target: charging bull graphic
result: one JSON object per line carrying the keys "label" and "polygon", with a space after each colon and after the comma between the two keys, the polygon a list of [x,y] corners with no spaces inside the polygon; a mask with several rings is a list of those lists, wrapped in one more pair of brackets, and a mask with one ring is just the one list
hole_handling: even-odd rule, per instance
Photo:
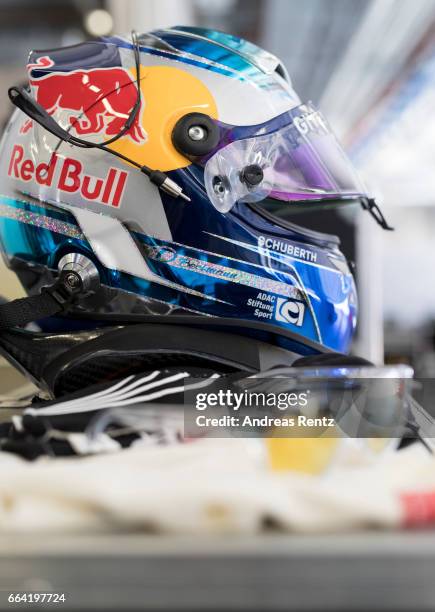
{"label": "charging bull graphic", "polygon": [[[108,139],[118,134],[124,126],[137,100],[136,82],[128,70],[120,67],[100,68],[85,70],[73,70],[68,72],[54,71],[39,77],[33,76],[34,72],[49,69],[55,64],[49,56],[44,56],[37,59],[36,63],[28,64],[29,76],[29,83],[33,89],[36,100],[51,116],[60,110],[69,113],[68,121],[78,136],[101,135],[102,139]],[[146,141],[147,135],[140,122],[141,107],[127,135],[134,143],[141,144]],[[33,121],[26,120],[21,129],[21,133],[29,132]]]}

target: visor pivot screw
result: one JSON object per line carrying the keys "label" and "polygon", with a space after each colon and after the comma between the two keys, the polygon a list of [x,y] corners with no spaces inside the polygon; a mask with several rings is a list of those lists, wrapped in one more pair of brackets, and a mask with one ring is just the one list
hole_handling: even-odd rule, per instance
{"label": "visor pivot screw", "polygon": [[191,140],[196,141],[200,141],[204,140],[207,136],[207,132],[206,131],[202,126],[198,125],[192,125],[188,130],[188,135]]}
{"label": "visor pivot screw", "polygon": [[66,275],[65,280],[69,287],[73,288],[77,288],[80,284],[81,283],[80,279],[78,275],[72,272]]}
{"label": "visor pivot screw", "polygon": [[226,190],[224,178],[218,175],[213,178],[213,179],[212,183],[213,189],[217,196],[222,197],[225,193]]}
{"label": "visor pivot screw", "polygon": [[264,177],[264,173],[262,168],[257,164],[252,164],[245,167],[240,173],[240,178],[241,182],[245,183],[249,187],[255,187],[261,183]]}
{"label": "visor pivot screw", "polygon": [[83,293],[96,292],[100,287],[100,280],[98,270],[93,262],[83,254],[79,253],[68,253],[61,258],[58,264],[58,270],[66,287],[73,291]]}

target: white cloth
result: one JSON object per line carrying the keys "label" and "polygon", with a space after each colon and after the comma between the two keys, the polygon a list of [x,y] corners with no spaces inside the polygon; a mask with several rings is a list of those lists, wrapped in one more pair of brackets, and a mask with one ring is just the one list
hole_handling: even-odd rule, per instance
{"label": "white cloth", "polygon": [[[263,442],[259,440],[205,439],[200,441],[169,447],[133,447],[119,453],[84,458],[44,459],[29,463],[12,455],[0,452],[0,532],[44,530],[84,530],[133,528],[174,533],[254,533],[271,523],[284,531],[307,532],[339,531],[369,527],[397,528],[416,519],[415,509],[419,508],[420,523],[433,521],[433,510],[421,506],[422,499],[433,499],[435,491],[435,459],[420,445],[414,445],[402,451],[386,455],[374,465],[339,467],[320,477],[287,472],[272,472],[268,467]],[[402,493],[410,494],[414,516],[409,516],[409,503],[404,505]]]}

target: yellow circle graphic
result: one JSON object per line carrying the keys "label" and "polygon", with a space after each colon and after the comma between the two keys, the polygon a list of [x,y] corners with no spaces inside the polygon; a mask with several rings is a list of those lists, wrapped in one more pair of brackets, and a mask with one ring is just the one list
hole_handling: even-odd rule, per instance
{"label": "yellow circle graphic", "polygon": [[141,82],[142,104],[139,119],[144,132],[144,142],[140,143],[134,142],[130,137],[124,137],[112,144],[110,148],[117,151],[143,165],[163,171],[173,170],[188,166],[190,162],[176,150],[172,143],[171,134],[176,122],[183,116],[192,112],[202,112],[213,118],[217,118],[217,109],[215,101],[211,93],[201,80],[182,69],[166,66],[141,66]]}

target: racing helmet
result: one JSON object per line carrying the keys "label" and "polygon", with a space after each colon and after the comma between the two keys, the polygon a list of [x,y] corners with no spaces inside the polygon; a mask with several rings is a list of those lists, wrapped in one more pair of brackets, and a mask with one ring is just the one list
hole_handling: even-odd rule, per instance
{"label": "racing helmet", "polygon": [[275,56],[242,39],[216,31],[190,27],[175,27],[138,35],[107,37],[64,48],[30,52],[28,67],[29,89],[10,89],[10,98],[18,107],[5,130],[0,151],[0,242],[7,265],[16,272],[30,296],[52,281],[63,268],[84,270],[88,274],[90,291],[72,307],[81,317],[118,319],[124,315],[221,317],[243,330],[266,332],[278,343],[301,354],[326,351],[347,352],[356,325],[357,303],[354,280],[336,237],[302,228],[291,221],[291,212],[358,201],[372,209],[365,190],[325,119],[311,103],[301,103],[283,66]]}

